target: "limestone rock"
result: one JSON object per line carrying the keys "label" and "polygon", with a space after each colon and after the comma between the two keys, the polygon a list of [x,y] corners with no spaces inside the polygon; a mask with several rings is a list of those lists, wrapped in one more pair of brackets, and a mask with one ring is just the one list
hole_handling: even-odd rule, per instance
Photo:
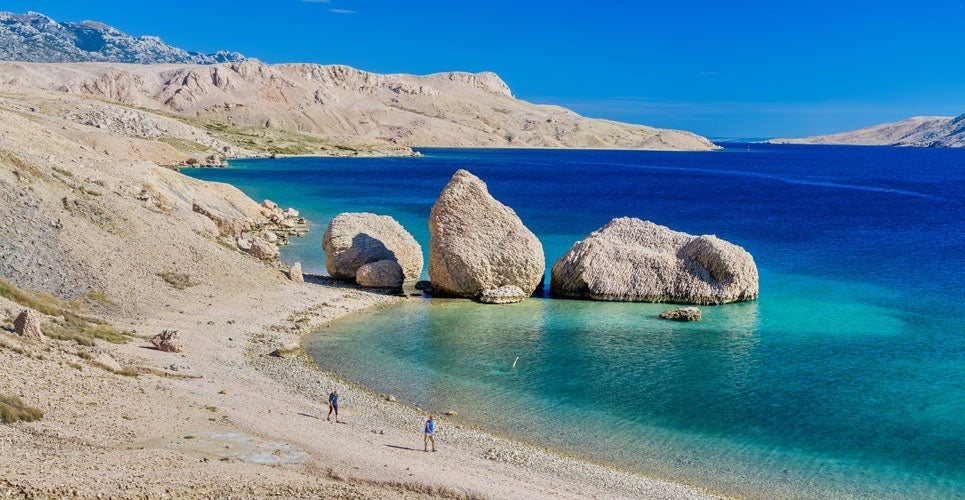
{"label": "limestone rock", "polygon": [[375,262],[366,264],[358,268],[356,276],[356,280],[357,284],[364,287],[379,288],[401,288],[404,281],[404,276],[402,268],[399,263],[393,260],[382,260]]}
{"label": "limestone rock", "polygon": [[257,237],[252,239],[251,243],[251,247],[248,251],[250,255],[262,260],[272,260],[278,258],[280,254],[278,247],[262,238]]}
{"label": "limestone rock", "polygon": [[757,299],[758,295],[758,272],[752,256],[742,248],[713,236],[693,236],[635,218],[617,218],[576,244],[553,265],[550,291],[557,296],[615,301],[663,302],[712,305]]}
{"label": "limestone rock", "polygon": [[413,237],[392,217],[366,213],[342,213],[335,217],[329,225],[323,237],[323,245],[326,255],[326,268],[333,278],[345,280],[354,280],[360,266],[384,260],[395,260],[402,268],[405,279],[417,279],[422,272],[423,260],[422,249]]}
{"label": "limestone rock", "polygon": [[252,246],[252,241],[248,239],[243,237],[238,237],[236,241],[237,248],[242,251],[247,252],[251,250]]}
{"label": "limestone rock", "polygon": [[14,321],[14,329],[15,333],[21,336],[36,340],[43,340],[43,335],[41,329],[41,318],[38,312],[31,309],[26,309],[21,312]]}
{"label": "limestone rock", "polygon": [[279,206],[274,202],[268,199],[265,199],[261,204],[261,206],[269,210],[274,210],[279,208]]}
{"label": "limestone rock", "polygon": [[151,341],[155,348],[161,351],[178,353],[183,352],[184,347],[184,343],[179,332],[176,330],[165,330],[153,337]]}
{"label": "limestone rock", "polygon": [[483,303],[496,304],[503,304],[519,302],[526,298],[531,294],[527,294],[517,286],[513,285],[507,285],[498,288],[485,290],[480,294],[479,301]]}
{"label": "limestone rock", "polygon": [[244,218],[230,217],[211,209],[196,200],[192,207],[193,211],[203,215],[207,217],[213,221],[217,227],[221,235],[228,236],[239,237],[246,231],[250,229],[250,222]]}
{"label": "limestone rock", "polygon": [[702,313],[700,309],[696,307],[685,307],[681,308],[668,309],[660,313],[660,317],[664,319],[687,322],[694,321],[700,321],[702,317]]}
{"label": "limestone rock", "polygon": [[478,299],[487,291],[512,286],[521,291],[520,300],[532,294],[544,277],[545,261],[542,245],[533,233],[527,229],[514,211],[490,196],[485,183],[467,171],[459,170],[452,177],[431,209],[429,222],[430,238],[429,275],[435,293]]}
{"label": "limestone rock", "polygon": [[304,279],[300,262],[295,262],[291,267],[289,271],[289,279],[294,282],[304,282]]}

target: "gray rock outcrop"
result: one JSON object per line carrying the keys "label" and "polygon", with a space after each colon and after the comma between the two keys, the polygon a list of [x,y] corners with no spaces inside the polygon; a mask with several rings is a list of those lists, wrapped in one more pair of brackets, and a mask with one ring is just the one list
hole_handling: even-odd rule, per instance
{"label": "gray rock outcrop", "polygon": [[664,319],[670,320],[687,322],[696,321],[700,321],[702,317],[702,313],[700,309],[696,307],[684,307],[680,308],[668,309],[660,313],[660,317]]}
{"label": "gray rock outcrop", "polygon": [[151,340],[153,346],[160,351],[178,353],[183,352],[184,348],[184,343],[179,332],[176,330],[164,330],[159,334],[154,336]]}
{"label": "gray rock outcrop", "polygon": [[335,217],[329,225],[323,237],[323,247],[326,254],[326,268],[333,278],[345,280],[354,280],[360,267],[364,265],[384,260],[396,261],[402,269],[405,279],[417,279],[422,272],[423,262],[422,249],[413,237],[396,220],[389,216],[382,216],[370,213],[342,213]]}
{"label": "gray rock outcrop", "polygon": [[243,60],[244,56],[236,52],[220,51],[213,54],[202,54],[188,51],[168,45],[156,36],[130,36],[113,27],[95,21],[67,22],[59,23],[44,15],[34,12],[19,14],[8,12],[0,12],[0,59],[36,62],[83,62],[102,61],[147,64],[165,63],[212,64],[222,62]]}
{"label": "gray rock outcrop", "polygon": [[710,305],[757,299],[758,295],[758,272],[752,256],[742,248],[713,236],[693,236],[635,218],[617,218],[573,246],[552,268],[551,293],[556,296],[614,301],[661,302]]}
{"label": "gray rock outcrop", "polygon": [[43,340],[43,335],[41,329],[41,317],[37,312],[31,309],[24,309],[17,317],[14,322],[14,332],[18,335],[35,340]]}
{"label": "gray rock outcrop", "polygon": [[357,284],[364,287],[381,288],[401,288],[405,279],[402,268],[396,260],[382,260],[375,262],[366,264],[358,268],[356,278]]}
{"label": "gray rock outcrop", "polygon": [[486,184],[468,171],[458,170],[441,193],[431,210],[429,222],[430,238],[429,273],[434,293],[477,299],[496,296],[494,290],[510,286],[519,290],[521,294],[497,294],[509,301],[519,301],[533,293],[543,278],[545,270],[545,260],[542,245],[533,233],[525,227],[515,212],[495,199],[489,193]]}

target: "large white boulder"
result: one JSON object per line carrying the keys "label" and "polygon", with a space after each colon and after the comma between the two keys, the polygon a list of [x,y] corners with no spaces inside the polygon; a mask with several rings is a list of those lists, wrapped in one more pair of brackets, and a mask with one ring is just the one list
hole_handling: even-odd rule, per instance
{"label": "large white boulder", "polygon": [[393,217],[361,212],[363,213],[341,213],[331,221],[323,237],[323,245],[326,255],[326,268],[333,278],[345,280],[355,280],[359,268],[364,265],[384,260],[392,260],[398,262],[403,271],[405,279],[416,280],[422,272],[423,262],[422,249],[413,237]]}
{"label": "large white boulder", "polygon": [[758,295],[758,272],[752,256],[743,248],[713,236],[694,236],[635,218],[617,218],[577,243],[553,265],[551,276],[551,293],[556,296],[614,301],[660,302],[710,305],[757,299]]}
{"label": "large white boulder", "polygon": [[[492,197],[483,181],[467,171],[459,169],[442,191],[431,210],[429,219],[430,243],[429,273],[434,293],[479,299],[485,296],[493,302],[517,302],[532,294],[542,281],[545,270],[545,260],[542,245],[533,233],[525,227],[515,212]],[[507,294],[505,287],[516,287],[518,295]]]}

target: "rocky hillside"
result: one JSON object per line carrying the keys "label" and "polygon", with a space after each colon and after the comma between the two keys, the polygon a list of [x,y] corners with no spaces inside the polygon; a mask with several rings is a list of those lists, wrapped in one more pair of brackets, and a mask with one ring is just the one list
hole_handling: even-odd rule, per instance
{"label": "rocky hillside", "polygon": [[[675,150],[708,150],[716,148],[706,139],[691,133],[586,118],[562,107],[536,105],[513,98],[509,87],[495,74],[450,72],[424,76],[375,74],[339,65],[291,64],[269,65],[224,51],[209,55],[188,52],[165,44],[155,36],[132,37],[112,27],[92,21],[59,23],[39,13],[14,14],[0,11],[0,60],[19,62],[0,63],[0,83],[15,87],[14,92],[25,90],[86,95],[155,113],[167,113],[204,126],[239,146],[285,153],[306,154],[319,152],[320,147],[278,147],[277,141],[260,141],[251,137],[283,133],[310,134],[333,143],[363,143],[362,151],[374,152],[417,146],[486,147],[555,147]],[[265,133],[247,130],[244,137],[224,137],[225,129],[256,128]],[[354,144],[340,153],[359,151]],[[101,63],[97,64],[30,64],[26,63]]]}
{"label": "rocky hillside", "polygon": [[92,21],[58,23],[45,15],[33,12],[22,14],[0,11],[0,60],[9,60],[35,62],[118,62],[148,64],[155,63],[208,64],[244,60],[243,56],[237,52],[220,51],[214,54],[201,54],[166,45],[159,37],[147,36],[133,37],[105,24]]}
{"label": "rocky hillside", "polygon": [[912,146],[925,147],[965,147],[965,114],[955,117],[914,117],[896,122],[877,125],[849,132],[792,139],[773,139],[767,142],[786,144],[829,144],[862,145]]}
{"label": "rocky hillside", "polygon": [[88,96],[153,113],[167,114],[191,122],[203,121],[216,132],[219,127],[240,127],[258,131],[254,135],[284,131],[328,137],[335,141],[365,141],[397,146],[610,148],[666,150],[710,150],[716,148],[710,141],[693,133],[587,118],[561,107],[534,104],[514,98],[508,86],[494,73],[447,72],[424,76],[375,74],[340,65],[292,64],[270,65],[252,59],[211,65],[143,65],[108,63],[62,64],[0,63],[0,85],[5,84],[15,92],[30,90],[48,93]]}

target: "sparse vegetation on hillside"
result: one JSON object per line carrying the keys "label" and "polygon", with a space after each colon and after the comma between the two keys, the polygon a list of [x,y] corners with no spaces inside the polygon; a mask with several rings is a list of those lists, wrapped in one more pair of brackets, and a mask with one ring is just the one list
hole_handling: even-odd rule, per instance
{"label": "sparse vegetation on hillside", "polygon": [[93,339],[98,339],[113,343],[125,343],[131,341],[131,334],[117,329],[104,320],[88,315],[79,302],[65,302],[48,294],[40,294],[21,289],[10,282],[0,279],[0,295],[20,305],[54,318],[53,323],[46,326],[43,332],[49,337],[67,340],[71,340],[84,345],[93,345]]}
{"label": "sparse vegetation on hillside", "polygon": [[0,421],[7,424],[21,421],[30,422],[42,419],[44,414],[41,410],[25,405],[19,397],[15,396],[0,395]]}
{"label": "sparse vegetation on hillside", "polygon": [[188,155],[205,156],[216,152],[211,148],[194,141],[173,137],[159,137],[157,140],[171,146],[177,150]]}
{"label": "sparse vegetation on hillside", "polygon": [[348,144],[310,133],[270,128],[246,126],[238,126],[221,121],[195,117],[189,117],[171,114],[167,115],[190,125],[206,130],[217,139],[246,149],[268,154],[291,155],[327,155],[349,151],[361,154],[373,154],[386,153],[388,149],[378,143],[366,144]]}
{"label": "sparse vegetation on hillside", "polygon": [[192,281],[190,275],[173,272],[163,272],[158,274],[162,279],[174,288],[178,290],[182,290],[197,285],[198,283]]}
{"label": "sparse vegetation on hillside", "polygon": [[40,169],[18,156],[9,151],[0,150],[0,162],[6,163],[14,167],[13,172],[19,180],[26,174],[28,174],[33,177],[41,177],[45,174]]}

